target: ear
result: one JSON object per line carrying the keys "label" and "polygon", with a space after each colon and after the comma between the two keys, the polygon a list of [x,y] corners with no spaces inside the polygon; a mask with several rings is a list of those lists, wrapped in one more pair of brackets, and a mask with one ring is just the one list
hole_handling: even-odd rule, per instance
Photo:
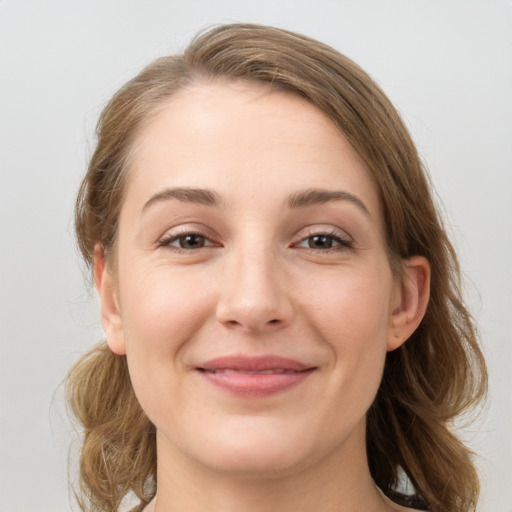
{"label": "ear", "polygon": [[390,351],[394,350],[403,344],[414,332],[424,317],[428,304],[430,293],[430,265],[427,259],[422,256],[414,256],[403,261],[404,271],[402,278],[397,282],[396,289],[394,296],[393,310],[391,316],[387,342],[387,350]]}
{"label": "ear", "polygon": [[95,246],[94,257],[94,282],[100,298],[101,318],[102,324],[106,337],[107,343],[112,352],[119,355],[126,354],[124,339],[124,332],[115,283],[111,271],[109,271],[103,247],[102,248],[99,244]]}

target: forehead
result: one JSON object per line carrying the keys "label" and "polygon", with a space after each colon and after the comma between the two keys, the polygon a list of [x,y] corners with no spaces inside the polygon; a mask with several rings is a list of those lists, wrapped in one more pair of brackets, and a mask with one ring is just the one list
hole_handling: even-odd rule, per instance
{"label": "forehead", "polygon": [[137,192],[137,196],[149,196],[159,189],[171,186],[213,188],[226,197],[233,193],[255,195],[258,191],[269,196],[289,193],[302,188],[347,188],[364,195],[370,209],[379,209],[377,194],[362,160],[330,119],[311,103],[295,94],[275,89],[269,86],[244,82],[216,82],[205,84],[197,84],[176,93],[143,128],[135,141],[130,161],[125,199],[127,200]]}

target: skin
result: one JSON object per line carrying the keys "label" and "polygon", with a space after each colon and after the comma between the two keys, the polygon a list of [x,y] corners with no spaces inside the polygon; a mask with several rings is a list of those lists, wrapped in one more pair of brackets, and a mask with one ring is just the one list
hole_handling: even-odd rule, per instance
{"label": "skin", "polygon": [[[359,156],[325,115],[298,96],[244,83],[198,84],[175,95],[143,129],[134,148],[120,218],[114,267],[105,261],[101,247],[96,250],[95,277],[101,300],[103,325],[111,351],[127,355],[133,386],[143,409],[157,428],[158,496],[151,510],[163,511],[371,511],[408,510],[383,499],[372,482],[365,453],[365,416],[378,390],[387,351],[397,349],[421,322],[428,301],[429,263],[420,256],[404,261],[404,276],[400,281],[390,272],[380,200]],[[231,354],[252,356],[273,354],[300,361],[316,369],[299,385],[267,397],[237,396],[211,385],[196,369],[207,360]],[[290,199],[313,189],[344,192],[335,199],[290,206]],[[176,192],[177,188],[212,190],[218,202],[214,205]],[[195,234],[193,247],[185,245],[184,234]]]}

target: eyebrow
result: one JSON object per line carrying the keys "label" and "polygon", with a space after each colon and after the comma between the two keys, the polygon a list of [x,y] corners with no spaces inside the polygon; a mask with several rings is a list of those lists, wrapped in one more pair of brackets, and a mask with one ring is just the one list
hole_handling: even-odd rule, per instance
{"label": "eyebrow", "polygon": [[[369,211],[363,202],[356,196],[348,192],[339,190],[319,189],[314,188],[301,191],[291,195],[287,201],[288,208],[295,209],[335,201],[346,201],[351,203],[356,206],[367,215],[371,217]],[[214,207],[218,206],[223,203],[218,193],[209,189],[193,188],[183,187],[185,188],[168,188],[152,196],[143,206],[142,213],[155,203],[163,202],[171,199]]]}
{"label": "eyebrow", "polygon": [[152,196],[143,206],[142,211],[143,212],[149,208],[153,204],[171,199],[176,199],[183,202],[187,202],[205,205],[208,206],[217,206],[221,203],[219,195],[215,192],[207,189],[187,188],[168,188]]}
{"label": "eyebrow", "polygon": [[300,208],[318,204],[322,204],[333,201],[347,201],[358,207],[361,210],[371,218],[370,212],[363,202],[356,196],[348,192],[339,190],[317,189],[308,189],[292,195],[287,202],[289,208]]}

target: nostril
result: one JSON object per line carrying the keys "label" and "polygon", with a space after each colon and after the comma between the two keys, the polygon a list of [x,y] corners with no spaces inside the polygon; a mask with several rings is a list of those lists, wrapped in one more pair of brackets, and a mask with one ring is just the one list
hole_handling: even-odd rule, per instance
{"label": "nostril", "polygon": [[269,321],[270,324],[274,324],[279,323],[279,320],[277,319],[273,319]]}

